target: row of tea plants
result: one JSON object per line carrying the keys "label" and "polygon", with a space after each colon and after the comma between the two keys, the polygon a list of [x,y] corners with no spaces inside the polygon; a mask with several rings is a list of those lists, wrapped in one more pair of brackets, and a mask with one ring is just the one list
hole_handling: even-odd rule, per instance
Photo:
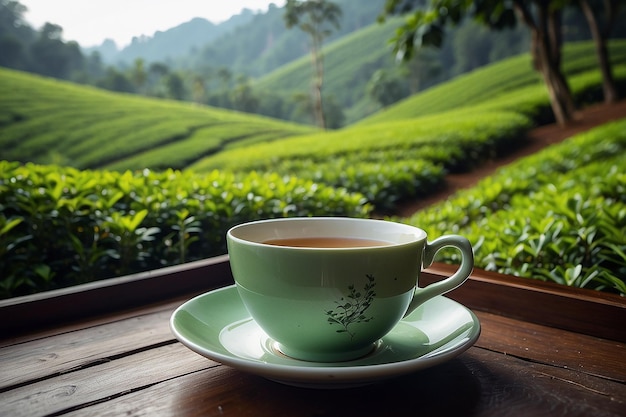
{"label": "row of tea plants", "polygon": [[314,128],[254,115],[169,100],[159,100],[127,94],[116,93],[12,70],[0,67],[0,144],[2,159],[45,164],[57,163],[83,169],[113,169],[122,170],[148,167],[154,170],[167,168],[182,169],[198,158],[238,143],[242,145],[258,141],[265,141],[312,132]]}
{"label": "row of tea plants", "polygon": [[335,187],[343,187],[366,196],[379,212],[390,210],[401,200],[427,195],[443,183],[446,172],[466,172],[512,147],[519,146],[532,123],[527,117],[513,112],[495,112],[467,112],[451,117],[447,115],[435,115],[414,120],[403,121],[315,134],[221,152],[190,167],[200,173],[209,167],[244,172],[252,170],[272,172],[309,179]]}
{"label": "row of tea plants", "polygon": [[[474,245],[477,267],[507,274],[534,278],[566,285],[603,290],[626,295],[626,168],[626,118],[576,136],[502,169],[495,175],[482,180],[476,187],[459,192],[449,200],[417,213],[406,221],[425,229],[434,237],[453,232],[467,236]],[[452,251],[443,253],[442,260],[456,263],[458,255]]]}
{"label": "row of tea plants", "polygon": [[[461,173],[466,172],[495,157],[524,144],[525,132],[532,126],[553,120],[546,89],[540,83],[497,95],[482,103],[441,113],[374,124],[364,123],[333,132],[319,132],[273,142],[226,150],[199,160],[189,168],[201,172],[217,168],[245,172],[252,170],[276,172],[286,175],[293,175],[364,194],[375,207],[378,213],[390,212],[399,201],[427,195],[442,185],[446,172]],[[570,83],[577,102],[581,104],[600,101],[602,96],[600,72],[595,70],[579,73],[571,78]],[[626,91],[626,65],[616,65],[614,74],[621,91]],[[389,111],[392,120],[397,116],[393,107]]]}
{"label": "row of tea plants", "polygon": [[226,253],[224,235],[230,226],[253,219],[292,216],[340,216],[367,217],[372,209],[363,196],[302,179],[274,174],[249,173],[242,175],[216,171],[202,175],[171,170],[160,172],[145,171],[141,172],[80,171],[75,169],[0,161],[0,297],[5,298],[148,270]]}

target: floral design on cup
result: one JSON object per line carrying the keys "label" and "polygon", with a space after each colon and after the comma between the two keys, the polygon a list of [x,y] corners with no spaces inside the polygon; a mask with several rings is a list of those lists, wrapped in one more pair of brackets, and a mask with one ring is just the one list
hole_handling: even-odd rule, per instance
{"label": "floral design on cup", "polygon": [[374,275],[367,274],[366,277],[368,281],[365,285],[362,291],[358,291],[353,284],[348,287],[349,292],[345,297],[341,297],[339,301],[335,301],[336,306],[335,309],[326,311],[327,320],[330,325],[338,325],[342,327],[335,332],[339,333],[347,333],[353,339],[356,333],[350,330],[350,325],[358,323],[366,323],[372,320],[374,317],[367,317],[365,314],[376,295],[374,288],[376,284]]}

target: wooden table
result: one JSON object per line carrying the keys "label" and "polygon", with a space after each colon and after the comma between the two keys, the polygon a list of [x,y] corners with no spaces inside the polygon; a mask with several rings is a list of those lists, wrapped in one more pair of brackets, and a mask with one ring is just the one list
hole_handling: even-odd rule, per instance
{"label": "wooden table", "polygon": [[[193,296],[233,282],[226,256],[180,266],[54,292],[0,302],[0,416],[170,415],[181,416],[376,416],[391,415],[436,416],[626,416],[626,299],[619,297],[478,271],[465,285],[447,295],[472,309],[481,320],[482,332],[476,344],[461,355],[445,363],[409,375],[365,387],[335,390],[304,389],[283,385],[221,365],[192,352],[176,340],[169,329],[169,319],[174,309]],[[438,265],[424,273],[423,283],[446,274],[450,267]]]}

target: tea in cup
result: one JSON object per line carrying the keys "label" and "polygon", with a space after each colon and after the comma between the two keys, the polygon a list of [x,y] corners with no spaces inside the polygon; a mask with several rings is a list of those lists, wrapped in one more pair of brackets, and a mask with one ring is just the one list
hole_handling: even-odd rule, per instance
{"label": "tea in cup", "polygon": [[[375,343],[397,325],[401,319],[427,300],[450,291],[459,286],[469,277],[473,268],[473,253],[469,240],[457,235],[445,235],[428,243],[426,231],[413,226],[382,220],[331,217],[311,217],[307,218],[285,218],[250,222],[235,226],[226,233],[231,267],[239,295],[251,316],[276,344],[276,348],[285,355],[298,359],[319,362],[347,361],[366,355],[374,349]],[[436,253],[444,247],[454,247],[460,251],[462,260],[458,269],[452,276],[422,288],[418,287],[421,269],[431,265]]]}

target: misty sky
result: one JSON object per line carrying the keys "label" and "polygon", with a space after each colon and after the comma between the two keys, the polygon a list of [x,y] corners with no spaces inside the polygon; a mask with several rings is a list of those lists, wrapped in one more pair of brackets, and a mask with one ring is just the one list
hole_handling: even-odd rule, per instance
{"label": "misty sky", "polygon": [[285,0],[179,0],[171,1],[149,0],[17,0],[29,9],[24,18],[37,30],[46,22],[58,24],[63,28],[63,37],[65,41],[74,40],[84,47],[99,45],[106,38],[113,39],[120,48],[129,44],[134,36],[146,35],[151,36],[157,31],[163,31],[190,20],[195,17],[202,17],[214,23],[219,23],[238,13],[244,8],[256,11],[265,11],[271,2],[280,7],[284,6]]}

